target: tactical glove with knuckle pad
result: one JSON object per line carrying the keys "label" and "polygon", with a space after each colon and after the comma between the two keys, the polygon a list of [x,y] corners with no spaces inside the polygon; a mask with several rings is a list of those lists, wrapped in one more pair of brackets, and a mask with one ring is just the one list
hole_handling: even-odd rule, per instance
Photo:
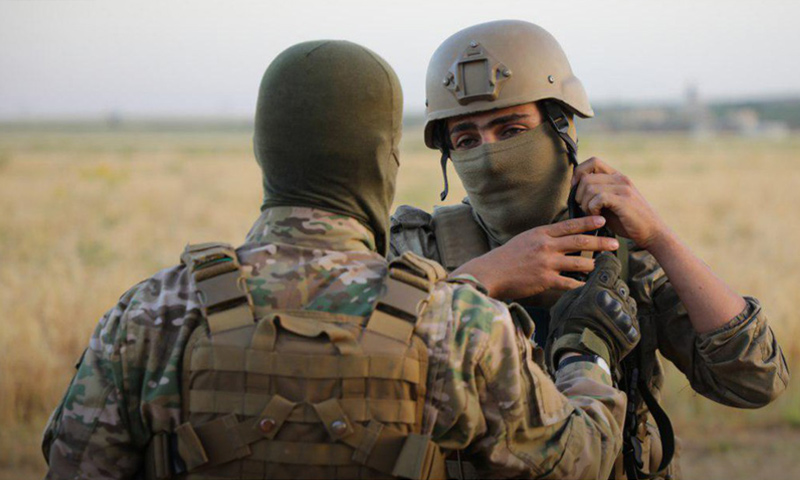
{"label": "tactical glove with knuckle pad", "polygon": [[559,359],[564,353],[571,352],[600,356],[613,368],[617,367],[622,359],[634,349],[640,338],[640,330],[636,316],[637,310],[635,301],[631,298],[629,288],[620,277],[621,265],[618,259],[612,254],[606,252],[595,258],[595,268],[590,274],[584,286],[565,293],[551,309],[550,331],[546,347],[546,357],[548,366],[553,372],[557,368]]}

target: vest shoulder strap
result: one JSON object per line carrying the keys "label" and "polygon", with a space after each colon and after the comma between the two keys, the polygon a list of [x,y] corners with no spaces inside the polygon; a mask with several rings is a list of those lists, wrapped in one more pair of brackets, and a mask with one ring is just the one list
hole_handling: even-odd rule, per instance
{"label": "vest shoulder strap", "polygon": [[445,278],[447,273],[442,266],[435,262],[421,257],[409,251],[389,263],[384,292],[379,299],[367,324],[367,329],[404,342],[409,343],[419,317],[427,305],[429,297],[436,282]]}
{"label": "vest shoulder strap", "polygon": [[182,263],[188,267],[192,277],[196,296],[202,307],[203,314],[207,320],[212,336],[225,331],[253,324],[255,320],[253,300],[246,283],[247,275],[239,261],[235,250],[231,245],[223,243],[188,244],[181,256]]}
{"label": "vest shoulder strap", "polygon": [[482,255],[490,250],[488,239],[486,235],[474,218],[472,208],[469,204],[462,203],[457,205],[443,206],[434,208],[432,224],[434,231],[437,246],[443,266],[449,271],[454,270],[470,260]]}
{"label": "vest shoulder strap", "polygon": [[435,283],[446,278],[448,274],[442,265],[433,260],[428,259],[411,252],[407,252],[390,262],[388,267],[390,276],[404,276],[406,282],[418,284],[419,288],[430,290]]}

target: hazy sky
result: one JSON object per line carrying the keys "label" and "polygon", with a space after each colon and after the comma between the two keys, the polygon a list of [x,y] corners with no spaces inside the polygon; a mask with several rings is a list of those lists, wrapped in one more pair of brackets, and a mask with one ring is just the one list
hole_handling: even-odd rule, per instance
{"label": "hazy sky", "polygon": [[439,43],[460,28],[493,19],[516,18],[535,22],[556,35],[594,103],[613,101],[670,100],[679,99],[688,83],[696,84],[705,98],[732,98],[786,94],[800,95],[800,2],[767,0],[745,2],[736,0],[606,1],[501,1],[497,0],[403,1],[207,1],[74,1],[0,0],[0,117],[95,116],[116,112],[125,115],[252,115],[259,80],[267,64],[281,51],[296,42],[322,38],[348,39],[364,45],[384,56],[399,74],[405,93],[407,111],[422,111],[424,100],[424,78],[428,60]]}

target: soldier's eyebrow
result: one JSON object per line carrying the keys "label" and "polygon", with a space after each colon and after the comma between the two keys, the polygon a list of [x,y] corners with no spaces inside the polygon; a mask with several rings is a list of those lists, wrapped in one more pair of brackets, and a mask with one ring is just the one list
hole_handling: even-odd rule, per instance
{"label": "soldier's eyebrow", "polygon": [[449,133],[451,136],[457,133],[470,130],[476,130],[478,129],[477,125],[473,122],[464,122],[458,124],[451,129]]}
{"label": "soldier's eyebrow", "polygon": [[[487,123],[485,128],[500,125],[518,120],[529,117],[529,114],[514,113],[495,118],[488,123]],[[477,124],[473,122],[463,122],[458,124],[450,130],[449,135],[453,135],[460,132],[471,130],[477,130],[478,128]]]}
{"label": "soldier's eyebrow", "polygon": [[529,117],[529,114],[512,113],[514,114],[511,114],[496,118],[491,121],[487,124],[487,127],[492,127],[503,124],[522,119],[523,118]]}

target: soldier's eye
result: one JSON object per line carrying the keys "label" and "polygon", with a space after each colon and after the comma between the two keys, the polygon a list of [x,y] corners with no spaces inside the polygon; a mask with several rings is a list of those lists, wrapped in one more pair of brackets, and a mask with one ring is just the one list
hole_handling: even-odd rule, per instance
{"label": "soldier's eye", "polygon": [[475,147],[479,144],[478,140],[474,137],[465,135],[460,137],[456,140],[454,144],[456,149],[469,149]]}
{"label": "soldier's eye", "polygon": [[501,137],[502,139],[513,137],[519,134],[523,133],[528,130],[525,128],[515,126],[513,127],[509,127],[505,129],[501,132]]}

